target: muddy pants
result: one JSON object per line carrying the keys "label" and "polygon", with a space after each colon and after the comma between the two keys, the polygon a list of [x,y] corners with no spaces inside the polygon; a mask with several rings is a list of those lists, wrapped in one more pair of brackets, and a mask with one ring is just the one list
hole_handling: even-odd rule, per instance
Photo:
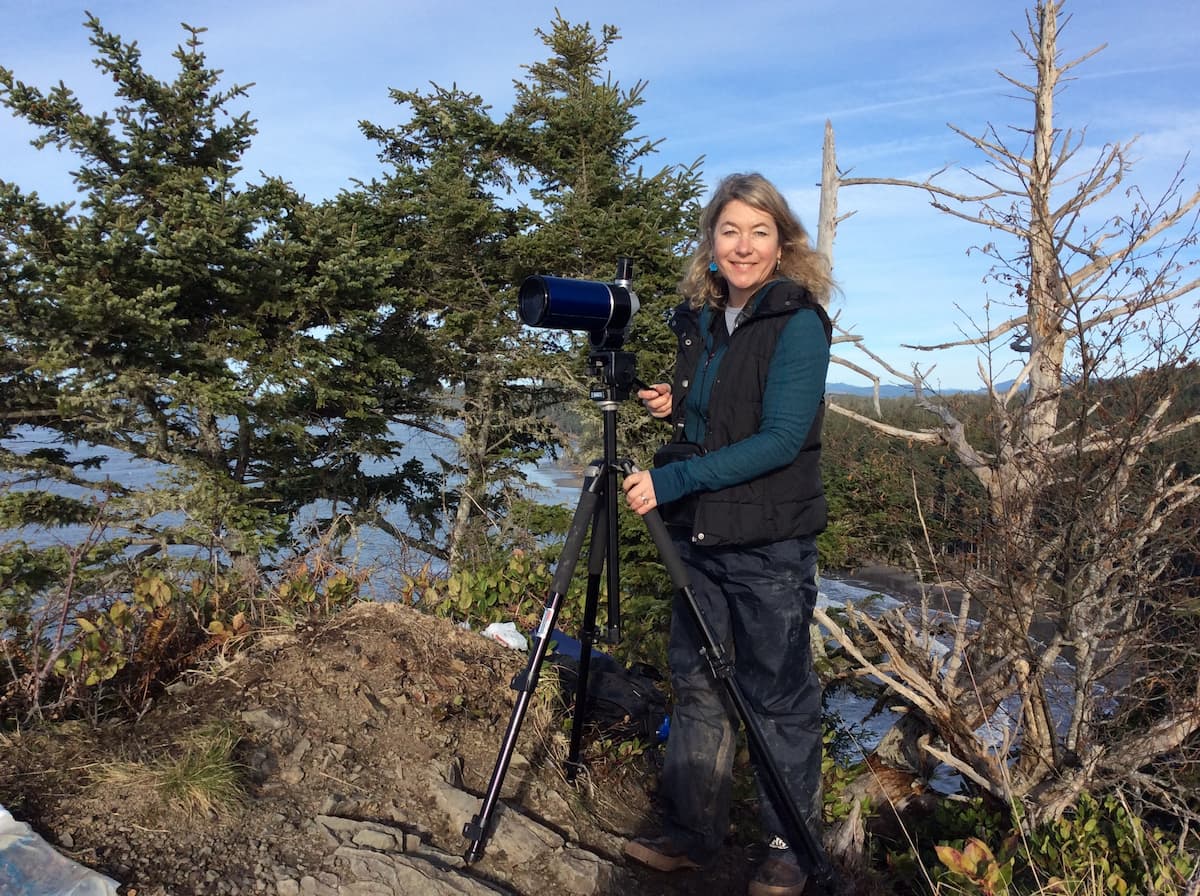
{"label": "muddy pants", "polygon": [[[734,675],[798,808],[819,840],[822,729],[820,684],[813,669],[809,628],[817,595],[815,538],[800,538],[757,547],[703,549],[679,537],[675,541],[687,569],[695,595],[711,629],[734,664]],[[660,788],[665,814],[665,832],[688,847],[694,859],[704,862],[720,847],[728,827],[738,716],[701,651],[702,641],[683,598],[676,596],[672,614],[668,656],[675,701]],[[762,826],[767,840],[779,847],[787,836],[759,775]],[[808,864],[802,851],[772,852],[772,856]]]}

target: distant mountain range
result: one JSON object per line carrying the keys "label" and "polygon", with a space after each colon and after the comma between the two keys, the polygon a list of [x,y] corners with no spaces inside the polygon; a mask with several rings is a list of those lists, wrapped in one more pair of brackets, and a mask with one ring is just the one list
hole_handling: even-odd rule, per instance
{"label": "distant mountain range", "polygon": [[[853,385],[842,383],[828,382],[826,386],[826,394],[838,395],[871,396],[875,393],[873,387],[868,385]],[[913,392],[911,385],[881,384],[879,388],[879,398],[888,398],[909,397]],[[964,393],[976,393],[985,391],[981,386],[971,389],[949,387],[938,389],[938,393],[944,395]],[[996,384],[999,389],[1004,390],[1012,386],[1012,380]]]}
{"label": "distant mountain range", "polygon": [[[871,396],[875,393],[873,386],[862,386],[840,383],[826,382],[826,394],[842,395]],[[908,385],[881,384],[879,388],[879,394],[881,398],[891,398],[912,396],[912,388]]]}

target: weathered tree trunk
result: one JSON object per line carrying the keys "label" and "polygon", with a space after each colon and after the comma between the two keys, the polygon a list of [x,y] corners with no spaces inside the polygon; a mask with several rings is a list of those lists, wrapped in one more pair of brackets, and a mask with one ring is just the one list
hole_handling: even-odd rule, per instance
{"label": "weathered tree trunk", "polygon": [[[1032,822],[1059,814],[1083,791],[1103,781],[1123,781],[1200,730],[1200,679],[1156,702],[1149,735],[1134,725],[1115,733],[1097,710],[1101,684],[1117,705],[1130,684],[1129,664],[1145,664],[1165,648],[1138,630],[1151,618],[1172,619],[1166,570],[1183,543],[1169,527],[1200,500],[1200,475],[1183,475],[1151,450],[1200,422],[1200,414],[1176,409],[1171,369],[1187,360],[1164,341],[1156,345],[1165,368],[1162,376],[1150,374],[1122,354],[1122,338],[1146,339],[1139,315],[1159,308],[1160,321],[1175,325],[1189,347],[1200,343],[1200,322],[1169,318],[1169,303],[1196,290],[1193,211],[1200,203],[1200,190],[1177,196],[1178,180],[1157,205],[1158,217],[1140,211],[1083,229],[1082,213],[1114,189],[1126,174],[1125,146],[1108,146],[1084,178],[1070,163],[1080,144],[1054,124],[1054,97],[1068,71],[1092,54],[1064,64],[1057,48],[1060,2],[1042,0],[1028,17],[1030,43],[1020,43],[1037,76],[1032,85],[1004,76],[1032,99],[1033,117],[1025,147],[1010,149],[991,127],[983,137],[961,134],[1007,178],[978,177],[993,191],[970,197],[926,181],[838,177],[832,127],[826,127],[819,245],[831,255],[840,187],[886,183],[924,190],[938,210],[989,228],[989,244],[981,250],[996,259],[1004,283],[1023,301],[1011,316],[978,337],[925,350],[967,345],[1029,353],[1013,385],[1003,392],[983,373],[990,400],[987,450],[947,405],[928,393],[919,369],[907,375],[885,363],[856,337],[845,335],[888,375],[912,383],[918,402],[936,421],[926,431],[905,430],[828,402],[831,409],[896,437],[942,442],[975,475],[987,495],[987,563],[957,570],[957,583],[980,616],[976,624],[963,612],[941,632],[952,643],[949,654],[930,653],[931,626],[891,612],[875,622],[853,610],[845,629],[821,612],[817,618],[849,655],[908,704],[908,712],[867,761],[878,781],[885,766],[918,777],[934,762],[946,762],[974,789],[1004,801],[1025,801]],[[1067,719],[1054,719],[1047,688],[1069,650],[1071,699]],[[1004,235],[1019,247],[1014,258],[997,246]],[[1001,727],[991,741],[978,730],[987,722]],[[860,644],[869,644],[887,659],[873,662]],[[1106,379],[1097,374],[1102,359],[1109,365]],[[1183,657],[1194,647],[1185,642],[1176,646]],[[1068,358],[1080,367],[1065,378]],[[1143,268],[1153,256],[1161,268]],[[1132,283],[1128,295],[1113,287]],[[1112,384],[1134,383],[1121,393]]]}

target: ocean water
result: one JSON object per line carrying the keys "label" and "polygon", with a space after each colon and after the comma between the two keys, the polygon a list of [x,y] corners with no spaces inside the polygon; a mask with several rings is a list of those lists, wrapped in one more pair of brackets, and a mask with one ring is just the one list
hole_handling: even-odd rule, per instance
{"label": "ocean water", "polygon": [[[65,447],[68,458],[74,462],[99,455],[105,459],[97,468],[78,471],[78,477],[96,484],[96,488],[55,483],[53,492],[78,499],[101,498],[106,482],[132,490],[155,487],[170,471],[168,467],[110,447],[60,446],[53,430],[37,427],[21,427],[1,444],[18,453],[30,453],[36,450]],[[366,565],[376,567],[380,573],[370,583],[373,598],[385,599],[392,586],[399,580],[405,560],[395,541],[381,530],[364,528],[347,544],[346,553]],[[367,472],[384,474],[412,459],[436,467],[436,457],[451,454],[453,447],[449,440],[417,429],[396,425],[393,434],[405,447],[396,457],[368,459],[363,465]],[[528,496],[550,503],[575,503],[581,483],[570,484],[565,478],[568,474],[550,460],[542,464],[529,464],[525,469]],[[35,526],[0,531],[0,544],[18,538],[35,547],[78,544],[89,535],[90,527],[85,524],[47,528]],[[19,474],[0,472],[0,489],[31,490],[44,488],[46,484]],[[403,532],[410,524],[403,507],[397,504],[384,509],[388,522]],[[315,503],[300,513],[296,524],[301,527],[329,513],[329,506]],[[111,538],[127,534],[115,526],[106,533]],[[155,518],[163,523],[172,521],[172,513]],[[178,548],[176,553],[185,553],[191,549]]]}

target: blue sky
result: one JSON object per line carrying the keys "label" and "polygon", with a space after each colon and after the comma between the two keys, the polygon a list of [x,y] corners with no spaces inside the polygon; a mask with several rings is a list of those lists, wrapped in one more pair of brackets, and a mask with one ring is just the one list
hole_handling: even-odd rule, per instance
{"label": "blue sky", "polygon": [[[815,230],[824,122],[835,128],[840,166],[854,176],[918,178],[946,166],[985,167],[948,123],[978,135],[989,122],[1006,134],[1030,122],[1031,108],[996,72],[1032,79],[1012,32],[1025,36],[1025,4],[1016,0],[913,0],[903,5],[875,0],[637,2],[581,0],[491,2],[384,0],[239,0],[0,0],[0,64],[42,90],[64,80],[92,113],[113,108],[112,86],[95,71],[83,21],[88,8],[110,30],[139,43],[147,69],[167,79],[176,74],[171,53],[184,37],[180,22],[204,28],[209,64],[224,71],[227,84],[254,82],[246,105],[260,128],[245,169],[285,177],[315,201],[383,172],[357,125],[363,118],[385,126],[400,120],[388,88],[425,89],[431,81],[479,93],[502,116],[525,65],[546,57],[535,29],[549,30],[556,8],[572,23],[614,24],[623,36],[610,55],[609,71],[624,87],[647,81],[638,134],[664,139],[655,162],[688,164],[702,155],[708,184],[733,171],[759,170],[780,185],[805,223]],[[950,341],[985,324],[984,304],[1008,298],[983,280],[989,265],[967,249],[987,238],[981,229],[937,214],[918,193],[880,186],[843,189],[839,210],[856,214],[840,224],[834,268],[842,293],[833,306],[841,322],[897,366],[937,361],[933,380],[947,386],[975,386],[975,352],[967,349],[936,358],[902,349],[901,344]],[[1072,59],[1104,43],[1107,49],[1083,64],[1056,103],[1060,125],[1087,132],[1081,165],[1109,141],[1139,137],[1133,183],[1155,196],[1200,142],[1200,5],[1191,0],[1079,0],[1068,3],[1059,47]],[[73,199],[69,158],[29,147],[32,130],[0,111],[0,177],[54,200]],[[1187,168],[1186,183],[1200,183],[1200,159]],[[835,367],[830,379],[861,382]]]}

